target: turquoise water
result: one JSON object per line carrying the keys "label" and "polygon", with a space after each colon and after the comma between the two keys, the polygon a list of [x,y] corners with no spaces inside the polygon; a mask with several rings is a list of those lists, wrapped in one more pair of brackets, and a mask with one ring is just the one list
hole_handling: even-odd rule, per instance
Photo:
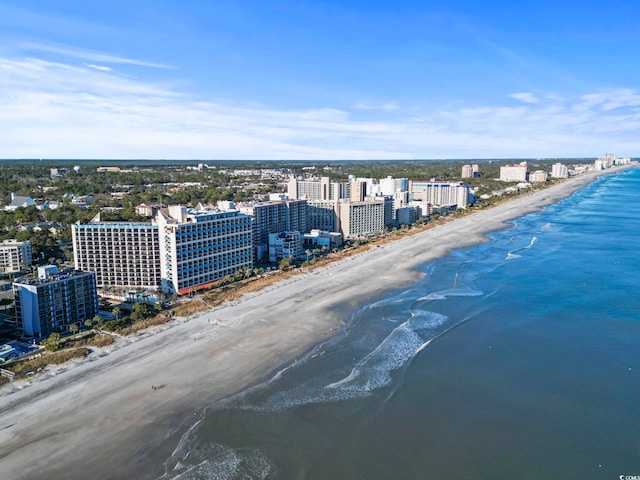
{"label": "turquoise water", "polygon": [[349,327],[341,335],[311,352],[306,360],[280,373],[271,381],[212,409],[189,437],[181,453],[187,456],[165,478],[200,479],[272,478],[277,479],[617,479],[621,475],[640,475],[640,255],[640,213],[636,199],[640,188],[640,168],[602,178],[563,202],[515,221],[515,227],[492,233],[490,242],[462,250],[421,267],[426,277],[406,291],[391,291],[345,317]]}

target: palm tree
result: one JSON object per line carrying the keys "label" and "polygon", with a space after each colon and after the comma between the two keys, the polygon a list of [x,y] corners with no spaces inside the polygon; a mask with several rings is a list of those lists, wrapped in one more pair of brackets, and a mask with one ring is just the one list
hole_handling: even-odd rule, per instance
{"label": "palm tree", "polygon": [[77,334],[79,330],[79,327],[77,323],[73,323],[75,324],[70,325],[69,330],[73,335]]}

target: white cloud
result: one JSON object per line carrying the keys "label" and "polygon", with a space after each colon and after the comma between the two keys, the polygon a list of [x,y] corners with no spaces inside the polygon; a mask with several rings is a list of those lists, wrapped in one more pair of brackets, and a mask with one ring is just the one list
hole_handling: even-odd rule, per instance
{"label": "white cloud", "polygon": [[163,64],[136,59],[129,58],[111,54],[65,46],[51,44],[35,43],[22,43],[17,46],[26,51],[33,52],[40,52],[53,53],[64,56],[74,58],[96,62],[115,64],[126,64],[153,68],[168,69],[173,67]]}
{"label": "white cloud", "polygon": [[519,93],[513,93],[509,95],[510,97],[520,101],[526,103],[532,104],[541,102],[540,101],[540,99],[536,97],[533,93],[527,92],[523,92]]}
{"label": "white cloud", "polygon": [[85,64],[86,67],[101,71],[109,72],[113,71],[113,69],[109,67],[100,65],[90,64]]}
{"label": "white cloud", "polygon": [[354,104],[352,108],[358,110],[376,110],[389,111],[396,110],[400,107],[394,102],[390,102],[378,104],[374,103],[363,102],[359,102]]}
{"label": "white cloud", "polygon": [[[563,98],[539,94],[545,101],[537,103],[524,102],[517,105],[480,105],[431,106],[420,111],[412,109],[411,116],[403,117],[400,109],[391,120],[354,120],[346,110],[327,107],[293,110],[241,105],[228,101],[210,101],[192,96],[169,85],[121,76],[96,64],[80,66],[32,59],[0,59],[0,141],[2,158],[157,158],[180,159],[368,159],[395,158],[472,158],[596,156],[611,150],[621,155],[639,156],[640,142],[636,133],[640,128],[640,93],[631,89],[604,91]],[[366,118],[367,109],[362,109],[357,118]],[[626,108],[606,108],[617,104]]]}

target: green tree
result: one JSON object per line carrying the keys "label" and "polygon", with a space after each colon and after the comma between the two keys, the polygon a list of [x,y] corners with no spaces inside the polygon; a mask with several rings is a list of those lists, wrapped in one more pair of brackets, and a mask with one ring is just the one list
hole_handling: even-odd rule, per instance
{"label": "green tree", "polygon": [[75,324],[70,325],[69,330],[73,335],[77,334],[79,330],[79,328],[78,324],[74,323]]}
{"label": "green tree", "polygon": [[52,332],[45,342],[45,349],[48,351],[52,352],[57,351],[59,347],[60,337],[59,333],[57,332]]}
{"label": "green tree", "polygon": [[279,263],[279,269],[284,272],[289,271],[291,267],[292,261],[291,257],[287,257],[282,259]]}
{"label": "green tree", "polygon": [[144,319],[149,317],[153,315],[153,309],[150,305],[141,303],[136,303],[133,307],[133,312],[131,318],[135,321]]}

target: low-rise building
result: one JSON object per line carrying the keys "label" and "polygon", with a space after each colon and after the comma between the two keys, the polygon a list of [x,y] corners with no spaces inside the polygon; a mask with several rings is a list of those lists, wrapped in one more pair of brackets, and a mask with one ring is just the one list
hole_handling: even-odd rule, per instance
{"label": "low-rise building", "polygon": [[12,273],[19,272],[32,265],[32,254],[31,243],[28,241],[20,241],[13,239],[8,239],[0,243],[0,273]]}
{"label": "low-rise building", "polygon": [[288,231],[279,233],[269,234],[269,262],[275,262],[284,258],[299,259],[302,255],[303,251],[302,247],[303,239],[299,231]]}

